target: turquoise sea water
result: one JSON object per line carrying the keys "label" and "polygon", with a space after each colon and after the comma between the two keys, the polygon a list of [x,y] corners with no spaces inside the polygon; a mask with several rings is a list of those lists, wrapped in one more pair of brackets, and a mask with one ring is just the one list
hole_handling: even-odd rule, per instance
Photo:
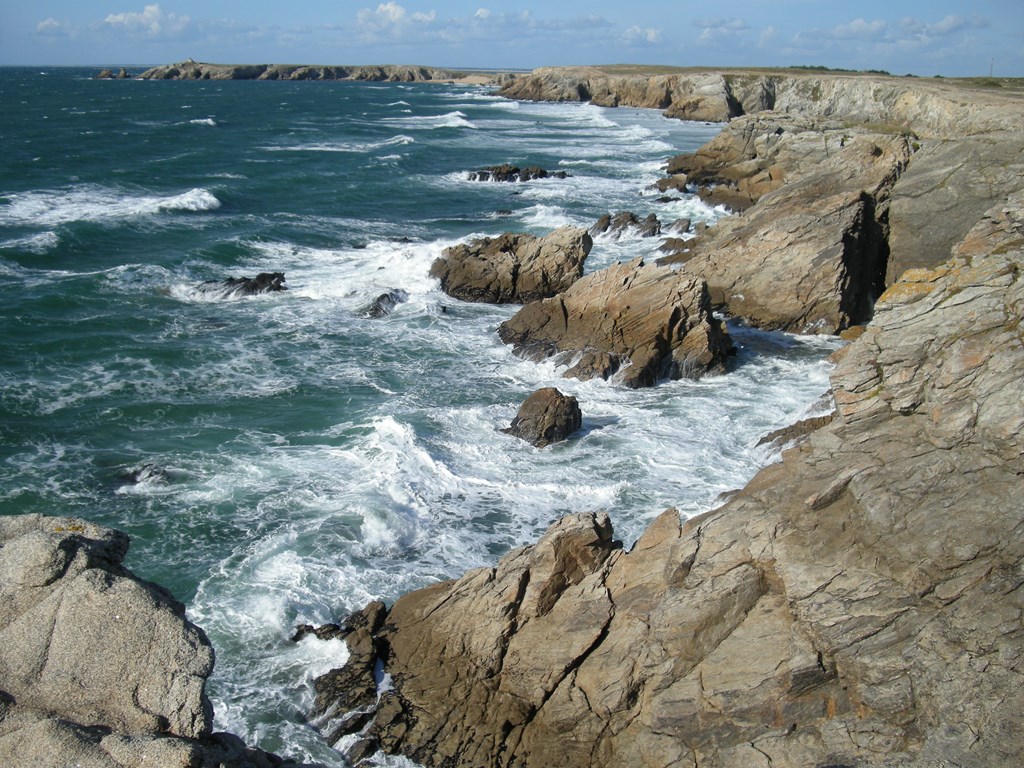
{"label": "turquoise sea water", "polygon": [[[508,102],[479,87],[430,84],[94,81],[92,69],[0,69],[0,502],[3,514],[44,513],[80,516],[130,533],[129,568],[170,588],[218,649],[210,690],[219,728],[291,756],[342,765],[305,721],[310,677],[344,660],[343,644],[288,640],[295,623],[332,621],[378,597],[390,601],[405,591],[491,563],[514,546],[529,542],[564,513],[605,508],[627,546],[665,506],[691,515],[713,507],[719,494],[742,485],[771,456],[755,444],[762,434],[799,418],[826,388],[829,341],[732,329],[741,349],[727,375],[639,391],[562,379],[558,367],[514,359],[494,331],[516,308],[464,304],[446,297],[426,273],[444,247],[474,237],[516,230],[543,234],[562,224],[589,226],[602,214],[618,210],[711,222],[723,214],[692,198],[662,204],[651,187],[668,155],[697,148],[719,127],[670,121],[651,111]],[[584,432],[572,442],[540,451],[500,433],[529,391],[550,384],[578,397],[584,414]],[[229,299],[203,289],[203,282],[265,271],[286,272],[287,292]],[[467,171],[504,162],[570,171],[572,177],[517,184],[469,182]],[[658,240],[598,238],[586,269],[657,252]],[[374,297],[397,288],[408,298],[382,319],[363,316]]]}

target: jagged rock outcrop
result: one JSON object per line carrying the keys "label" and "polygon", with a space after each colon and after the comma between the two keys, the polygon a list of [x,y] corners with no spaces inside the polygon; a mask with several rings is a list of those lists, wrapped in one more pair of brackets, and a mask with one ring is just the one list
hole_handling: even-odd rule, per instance
{"label": "jagged rock outcrop", "polygon": [[608,378],[614,375],[626,387],[649,387],[664,379],[697,378],[709,372],[723,372],[732,345],[721,322],[713,316],[705,281],[669,268],[645,264],[642,258],[626,263],[619,263],[584,277],[556,297],[528,304],[498,328],[499,337],[520,356],[538,360],[557,355],[573,364],[564,375],[581,379]]}
{"label": "jagged rock outcrop", "polygon": [[468,173],[469,181],[521,182],[547,178],[564,179],[571,175],[565,171],[558,171],[552,172],[537,166],[529,166],[524,168],[506,163],[495,166],[491,166]]}
{"label": "jagged rock outcrop", "polygon": [[267,272],[258,274],[254,277],[232,277],[219,281],[208,281],[198,286],[202,292],[221,298],[239,298],[288,290],[285,285],[286,279],[283,272]]}
{"label": "jagged rock outcrop", "polygon": [[324,66],[271,64],[241,65],[205,63],[188,60],[178,63],[150,68],[138,76],[142,79],[199,80],[340,80],[404,82],[450,80],[458,80],[470,76],[469,72],[418,66],[389,65],[383,66]]}
{"label": "jagged rock outcrop", "polygon": [[78,519],[23,515],[0,518],[0,707],[0,764],[14,766],[86,765],[101,768],[132,768],[143,765],[214,767],[223,763],[258,768],[284,764],[278,757],[248,748],[235,736],[212,733],[212,708],[204,684],[213,667],[213,651],[203,632],[184,617],[184,607],[159,586],[139,580],[120,565],[128,548],[128,536]]}
{"label": "jagged rock outcrop", "polygon": [[534,392],[526,399],[518,411],[510,426],[501,431],[532,443],[535,447],[543,447],[566,440],[582,427],[582,414],[576,397],[565,395],[553,387],[545,387]]}
{"label": "jagged rock outcrop", "polygon": [[722,508],[683,522],[671,509],[654,521],[628,553],[616,547],[607,515],[575,515],[560,520],[533,546],[513,551],[498,564],[399,598],[376,636],[381,659],[394,682],[360,732],[365,741],[430,766],[738,766],[1003,766],[1024,762],[1024,738],[1011,713],[1024,711],[1024,508],[1020,503],[1024,458],[1024,342],[1019,325],[1024,309],[1024,195],[995,207],[940,269],[911,271],[880,298],[872,324],[844,352],[832,376],[836,417],[758,475]]}
{"label": "jagged rock outcrop", "polygon": [[738,118],[694,155],[675,159],[674,166],[685,171],[692,181],[717,184],[709,196],[720,202],[728,196],[741,196],[754,205],[742,214],[724,218],[694,241],[685,242],[679,255],[662,258],[661,263],[685,263],[685,268],[706,279],[714,303],[759,327],[804,332],[834,333],[869,320],[874,302],[884,288],[888,256],[888,211],[893,186],[911,160],[913,140],[905,134],[878,133],[795,116],[763,114]]}
{"label": "jagged rock outcrop", "polygon": [[401,289],[391,289],[379,295],[372,301],[359,310],[359,315],[364,318],[369,319],[378,319],[387,316],[399,305],[407,301],[409,297],[407,292]]}
{"label": "jagged rock outcrop", "polygon": [[642,237],[654,237],[661,234],[661,223],[656,214],[649,214],[641,220],[634,212],[626,211],[621,211],[614,214],[606,214],[602,216],[590,227],[589,231],[592,236],[606,234],[616,238],[628,232],[632,232]]}
{"label": "jagged rock outcrop", "polygon": [[430,269],[430,276],[440,280],[442,290],[453,297],[466,301],[502,304],[507,303],[524,303],[552,296],[567,289],[582,275],[584,263],[593,245],[592,239],[585,229],[573,227],[562,227],[543,237],[522,233],[507,233],[495,238],[485,238],[445,249],[441,257],[435,260]]}

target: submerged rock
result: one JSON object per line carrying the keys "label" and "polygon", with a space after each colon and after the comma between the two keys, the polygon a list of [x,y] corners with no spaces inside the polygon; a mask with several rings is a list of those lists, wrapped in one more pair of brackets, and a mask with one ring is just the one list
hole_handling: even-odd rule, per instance
{"label": "submerged rock", "polygon": [[371,302],[359,311],[360,316],[369,319],[377,319],[385,316],[389,314],[400,304],[408,301],[408,293],[400,289],[392,289],[379,295]]}
{"label": "submerged rock", "polygon": [[540,167],[532,166],[522,168],[508,163],[489,167],[468,173],[469,181],[520,182],[549,178],[563,179],[571,175],[565,171],[550,172]]}
{"label": "submerged rock", "polygon": [[541,237],[526,234],[506,233],[497,238],[485,238],[445,249],[441,257],[433,262],[429,275],[440,280],[442,290],[453,297],[466,301],[502,304],[507,303],[524,303],[551,296],[565,290],[582,275],[584,263],[593,245],[592,237],[582,228],[563,227]]}
{"label": "submerged rock", "polygon": [[544,447],[553,443],[566,440],[582,426],[582,415],[577,399],[563,394],[557,388],[545,387],[531,394],[522,405],[510,426],[501,431],[532,443],[535,447]]}
{"label": "submerged rock", "polygon": [[697,378],[707,373],[722,372],[732,345],[722,323],[713,317],[706,287],[700,278],[665,267],[646,265],[641,258],[587,275],[557,297],[528,304],[498,328],[499,338],[521,356],[538,360],[557,355],[574,362],[565,375],[581,379],[608,378],[617,374],[626,387],[649,387],[664,379]]}
{"label": "submerged rock", "polygon": [[252,296],[272,292],[278,292],[287,290],[285,285],[286,279],[283,272],[258,273],[255,277],[228,278],[221,281],[208,281],[202,284],[201,288],[204,292],[216,294],[224,298],[234,298]]}
{"label": "submerged rock", "polygon": [[589,230],[592,236],[607,234],[617,237],[630,231],[642,237],[653,237],[661,234],[661,224],[656,214],[650,214],[643,219],[639,218],[634,212],[623,211],[612,214],[606,214],[600,217]]}

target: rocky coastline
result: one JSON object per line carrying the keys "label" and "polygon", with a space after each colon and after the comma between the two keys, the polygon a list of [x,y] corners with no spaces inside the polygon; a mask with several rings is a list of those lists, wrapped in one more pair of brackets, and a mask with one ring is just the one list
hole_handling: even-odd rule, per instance
{"label": "rocky coastline", "polygon": [[[426,766],[998,766],[1024,760],[1024,744],[1009,713],[1022,709],[1024,546],[1020,544],[1024,409],[1021,265],[1024,261],[1024,130],[1020,97],[980,98],[952,87],[915,89],[892,78],[740,78],[719,74],[679,77],[598,78],[575,70],[543,70],[514,80],[501,91],[510,97],[653,107],[687,119],[730,120],[721,135],[693,154],[670,160],[663,189],[689,189],[742,211],[697,236],[672,243],[660,267],[620,264],[578,280],[557,296],[529,303],[498,333],[527,354],[566,342],[576,302],[584,329],[598,328],[626,304],[648,317],[672,303],[660,291],[624,298],[638,277],[617,272],[655,268],[674,287],[689,283],[706,298],[685,300],[685,308],[716,306],[757,326],[818,334],[857,328],[856,339],[839,353],[832,379],[834,414],[794,430],[793,446],[719,508],[687,521],[667,509],[628,551],[613,537],[613,510],[563,518],[535,544],[509,553],[497,564],[401,597],[390,609],[377,603],[351,618],[353,661],[317,681],[326,692],[342,682],[345,694],[317,701],[323,731],[356,761],[378,750],[408,756]],[[600,375],[610,353],[587,339],[567,375]],[[518,329],[522,316],[536,315],[545,336],[533,341]],[[642,369],[646,355],[630,350],[627,370]],[[382,667],[392,686],[378,689],[371,674]],[[640,336],[664,340],[666,331],[647,328]],[[587,282],[620,286],[604,296]]]}
{"label": "rocky coastline", "polygon": [[[664,189],[688,189],[739,212],[692,238],[674,240],[659,265],[638,260],[580,277],[590,235],[570,232],[576,250],[563,264],[532,242],[478,243],[491,272],[470,275],[472,301],[487,293],[525,305],[498,333],[524,356],[563,355],[572,376],[610,378],[624,386],[651,386],[667,378],[723,370],[730,342],[711,310],[718,308],[759,327],[810,333],[858,332],[837,355],[832,381],[833,415],[800,429],[794,446],[716,509],[687,520],[667,509],[628,550],[613,535],[614,510],[575,515],[555,522],[536,544],[506,554],[499,563],[403,596],[389,608],[378,601],[316,636],[346,638],[350,662],[316,680],[315,724],[357,764],[378,750],[407,756],[426,766],[901,766],[1004,766],[1024,761],[1016,714],[1024,710],[1024,443],[1024,279],[1024,99],[1019,94],[888,77],[714,72],[651,74],[579,69],[545,69],[501,79],[504,96],[660,109],[678,118],[727,122],[721,135],[696,152],[668,161]],[[84,521],[34,515],[0,519],[0,764],[92,765],[288,766],[288,762],[212,730],[212,712],[204,690],[214,651],[170,595],[122,567],[128,537]],[[377,68],[230,67],[187,62],[142,74],[172,79],[442,79],[442,71]],[[543,290],[517,294],[531,268]]]}

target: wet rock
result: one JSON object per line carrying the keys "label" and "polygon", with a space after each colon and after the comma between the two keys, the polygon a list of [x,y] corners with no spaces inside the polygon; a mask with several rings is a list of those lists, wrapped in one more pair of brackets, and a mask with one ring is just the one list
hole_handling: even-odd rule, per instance
{"label": "wet rock", "polygon": [[442,290],[454,297],[466,301],[490,303],[524,303],[554,295],[566,289],[582,275],[584,263],[594,241],[582,228],[562,227],[543,237],[516,233],[507,233],[497,238],[486,238],[448,248],[432,265],[430,275],[440,280]]}
{"label": "wet rock", "polygon": [[524,402],[509,427],[501,431],[532,443],[536,447],[544,447],[553,443],[563,441],[579,430],[582,424],[582,416],[577,398],[565,395],[555,388],[547,387],[532,393]]}
{"label": "wet rock", "polygon": [[223,298],[235,298],[252,296],[272,292],[278,292],[288,290],[284,284],[286,280],[283,272],[273,272],[271,273],[260,273],[253,277],[233,277],[220,281],[208,281],[202,284],[201,289],[205,292],[218,295]]}
{"label": "wet rock", "polygon": [[658,236],[661,232],[661,224],[656,214],[650,214],[641,220],[634,212],[623,211],[612,214],[606,214],[600,217],[589,230],[592,236],[608,234],[616,238],[628,232],[632,232],[641,237],[651,237]]}
{"label": "wet rock", "polygon": [[721,322],[712,316],[709,297],[704,282],[694,276],[665,267],[646,265],[641,258],[587,275],[557,297],[528,304],[498,328],[499,337],[519,355],[537,361],[557,354],[573,362],[565,376],[583,379],[618,377],[627,387],[648,387],[664,379],[697,378],[709,372],[723,372],[732,345]]}
{"label": "wet rock", "polygon": [[567,178],[570,174],[565,171],[550,172],[545,169],[535,166],[522,168],[507,163],[482,169],[468,173],[469,181],[518,182],[524,182],[539,179],[553,178],[560,179]]}
{"label": "wet rock", "polygon": [[371,302],[359,311],[360,316],[369,319],[376,319],[387,316],[400,304],[408,301],[408,293],[400,289],[392,289],[379,295]]}

